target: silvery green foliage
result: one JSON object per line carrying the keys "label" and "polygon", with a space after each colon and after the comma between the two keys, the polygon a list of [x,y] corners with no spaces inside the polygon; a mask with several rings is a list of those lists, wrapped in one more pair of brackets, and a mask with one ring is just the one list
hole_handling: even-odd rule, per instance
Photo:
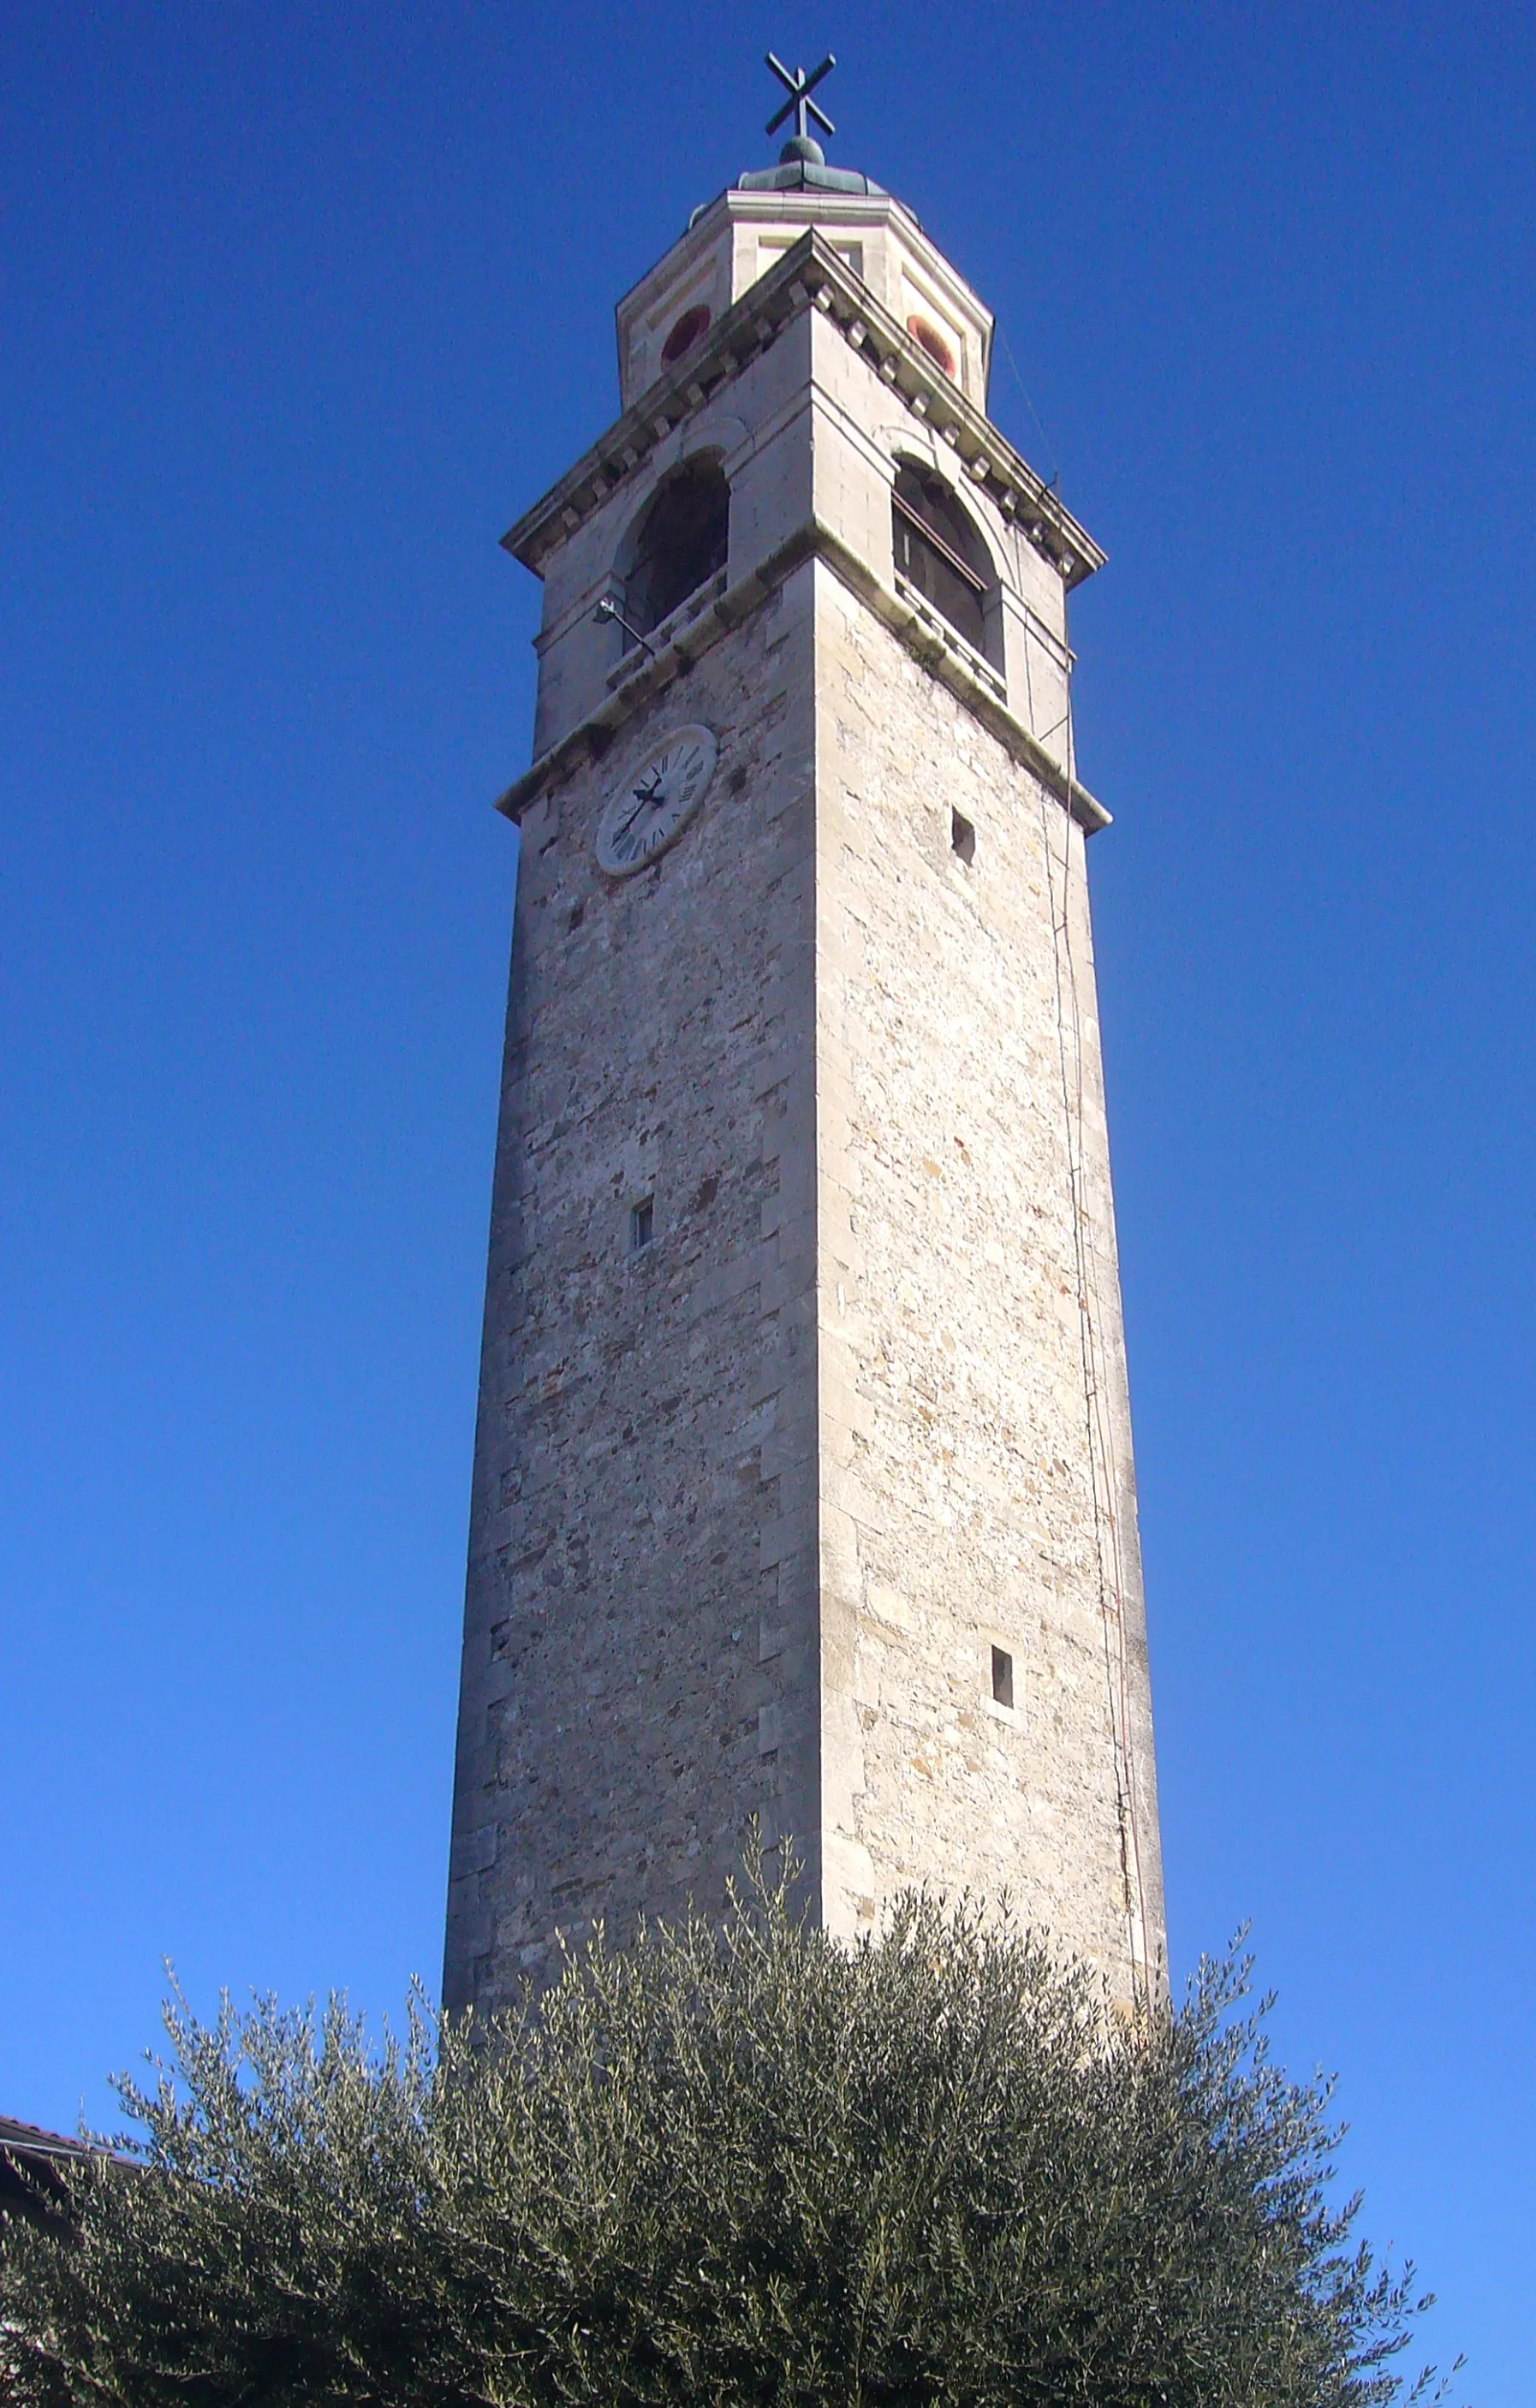
{"label": "silvery green foliage", "polygon": [[1390,2370],[1414,2311],[1409,2289],[1349,2240],[1356,2204],[1329,2209],[1328,2091],[1291,2084],[1270,2064],[1241,1963],[1204,1967],[1183,2011],[1127,2026],[1084,1972],[1061,1969],[1032,1936],[917,1898],[898,1907],[881,1938],[848,1950],[806,1927],[759,1877],[725,1925],[647,1929],[631,1949],[575,1952],[558,1986],[483,2028],[445,2027],[413,1996],[403,2036],[375,2049],[344,2004],[287,2013],[269,2000],[201,2025],[176,1996],[165,2013],[170,2050],[151,2088],[122,2081],[136,2164],[100,2160],[75,2178],[75,2237],[12,2225],[0,2263],[0,2348],[17,2403],[121,2402],[138,2408],[395,2402],[398,2408],[514,2408],[514,2403],[782,2403],[782,2408],[1368,2408],[1403,2396]]}

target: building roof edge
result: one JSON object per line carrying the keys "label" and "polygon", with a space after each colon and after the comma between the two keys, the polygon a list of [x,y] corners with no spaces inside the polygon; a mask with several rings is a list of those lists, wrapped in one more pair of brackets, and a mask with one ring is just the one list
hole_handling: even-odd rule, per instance
{"label": "building roof edge", "polygon": [[1106,554],[987,417],[968,400],[813,226],[718,320],[684,364],[649,387],[501,538],[504,547],[534,573],[541,576],[543,561],[638,470],[653,448],[712,400],[795,318],[812,306],[823,309],[912,412],[953,446],[958,462],[1073,587],[1104,565]]}

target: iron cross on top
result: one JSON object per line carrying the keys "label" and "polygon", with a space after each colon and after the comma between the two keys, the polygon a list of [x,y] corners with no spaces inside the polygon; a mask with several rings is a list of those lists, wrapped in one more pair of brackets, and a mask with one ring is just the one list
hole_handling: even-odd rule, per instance
{"label": "iron cross on top", "polygon": [[836,133],[832,122],[810,96],[835,66],[835,58],[829,53],[808,77],[802,67],[790,71],[771,51],[766,54],[766,64],[780,80],[790,95],[768,122],[766,130],[771,136],[794,112],[796,136],[802,140],[808,137],[808,119],[812,119],[828,136]]}

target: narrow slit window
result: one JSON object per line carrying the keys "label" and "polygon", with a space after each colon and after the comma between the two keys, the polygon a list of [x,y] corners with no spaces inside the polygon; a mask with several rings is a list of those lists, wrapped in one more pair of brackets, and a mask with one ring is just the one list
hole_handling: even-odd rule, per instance
{"label": "narrow slit window", "polygon": [[976,835],[973,824],[956,810],[952,810],[951,824],[952,852],[967,867],[973,863],[976,850]]}
{"label": "narrow slit window", "polygon": [[991,1649],[992,1697],[995,1703],[1011,1710],[1014,1707],[1013,1659],[1011,1653],[994,1644]]}
{"label": "narrow slit window", "polygon": [[630,1253],[637,1254],[652,1244],[653,1234],[653,1198],[646,1197],[632,1205],[630,1215]]}

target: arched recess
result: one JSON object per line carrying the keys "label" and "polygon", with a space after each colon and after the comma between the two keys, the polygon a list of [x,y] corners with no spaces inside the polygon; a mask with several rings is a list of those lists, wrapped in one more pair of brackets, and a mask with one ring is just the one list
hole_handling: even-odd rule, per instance
{"label": "arched recess", "polygon": [[695,592],[725,567],[728,554],[729,485],[717,454],[700,453],[691,456],[665,479],[626,541],[619,565],[624,595],[624,616],[639,633],[647,636]]}
{"label": "arched recess", "polygon": [[949,485],[929,466],[909,459],[897,459],[892,500],[893,543],[897,573],[996,669],[1003,668],[1001,609],[997,572],[986,542]]}

